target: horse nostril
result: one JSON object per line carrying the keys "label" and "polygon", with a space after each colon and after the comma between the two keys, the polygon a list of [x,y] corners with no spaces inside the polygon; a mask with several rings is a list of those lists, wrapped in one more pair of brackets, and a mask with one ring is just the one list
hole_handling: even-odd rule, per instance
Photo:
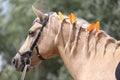
{"label": "horse nostril", "polygon": [[12,59],[12,63],[15,64],[15,59]]}

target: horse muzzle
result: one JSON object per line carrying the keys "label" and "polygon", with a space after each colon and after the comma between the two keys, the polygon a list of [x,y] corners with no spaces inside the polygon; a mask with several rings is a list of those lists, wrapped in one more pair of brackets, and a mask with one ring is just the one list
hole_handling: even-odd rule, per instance
{"label": "horse muzzle", "polygon": [[[20,55],[19,57],[18,55],[16,59],[16,57],[14,58],[13,58],[12,62],[15,67],[17,71],[21,71],[21,73],[24,69],[26,65],[30,65],[31,63],[31,59],[29,55]],[[31,66],[28,66],[27,70],[28,72],[31,68]]]}
{"label": "horse muzzle", "polygon": [[[25,62],[21,62],[21,60],[17,59],[13,59],[12,62],[15,67],[17,71],[23,72],[24,69],[26,65],[30,65],[28,64],[23,63]],[[27,71],[31,70],[31,66],[28,66],[27,69]]]}

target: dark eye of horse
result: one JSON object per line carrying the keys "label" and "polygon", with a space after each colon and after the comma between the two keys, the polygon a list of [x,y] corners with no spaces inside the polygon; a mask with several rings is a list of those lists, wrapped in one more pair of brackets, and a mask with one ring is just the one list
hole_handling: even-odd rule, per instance
{"label": "dark eye of horse", "polygon": [[29,31],[29,35],[33,37],[35,34],[35,32],[33,31]]}

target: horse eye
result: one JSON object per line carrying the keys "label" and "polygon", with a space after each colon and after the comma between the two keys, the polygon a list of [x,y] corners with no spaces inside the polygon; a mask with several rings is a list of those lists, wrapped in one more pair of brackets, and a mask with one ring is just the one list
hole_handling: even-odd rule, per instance
{"label": "horse eye", "polygon": [[29,31],[29,35],[33,37],[35,34],[35,32],[33,31]]}

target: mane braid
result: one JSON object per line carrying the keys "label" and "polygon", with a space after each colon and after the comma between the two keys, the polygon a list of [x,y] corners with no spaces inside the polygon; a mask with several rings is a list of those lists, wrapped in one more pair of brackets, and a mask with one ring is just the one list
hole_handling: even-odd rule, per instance
{"label": "mane braid", "polygon": [[58,37],[61,31],[62,25],[62,24],[64,20],[62,20],[61,22],[60,20],[58,32],[55,38],[55,44],[57,44]]}
{"label": "mane braid", "polygon": [[89,32],[88,31],[85,37],[83,48],[83,52],[85,55],[89,55],[87,54],[88,52],[89,46],[88,48],[89,44],[88,40],[89,36]]}
{"label": "mane braid", "polygon": [[[86,57],[86,58],[90,58],[94,57],[94,55],[96,51],[96,46],[95,48],[96,44],[96,40],[97,41],[95,37],[96,36],[92,36],[95,34],[95,30],[93,30],[89,32],[87,30],[85,34],[86,34],[85,37],[83,44],[82,52],[83,50],[83,52]],[[91,53],[92,51],[92,55]]]}
{"label": "mane braid", "polygon": [[[106,49],[109,44],[111,43],[115,44],[117,41],[113,38],[108,36],[106,41],[105,48]],[[113,48],[112,47],[113,51],[112,49],[111,53],[114,53],[116,49],[117,48],[117,44],[116,46],[111,46],[114,47],[115,47],[115,49]],[[105,55],[106,51],[107,50],[105,50],[103,55]]]}
{"label": "mane braid", "polygon": [[[55,22],[54,24],[55,19],[53,18],[52,17],[58,15],[54,12],[49,18],[49,20],[48,25],[52,27],[55,27]],[[49,32],[51,28],[49,28],[48,32]],[[52,21],[52,23],[52,24],[49,23]],[[53,19],[51,21],[51,17]]]}
{"label": "mane braid", "polygon": [[[51,17],[53,16],[50,16],[48,22],[49,20],[48,25],[49,26],[51,26],[50,21],[51,23]],[[48,35],[50,31],[50,30],[50,27],[47,33]]]}
{"label": "mane braid", "polygon": [[68,49],[69,53],[70,51],[70,46],[71,38],[73,30],[73,24],[71,25],[70,23],[70,29],[69,34],[69,38],[65,46],[65,53],[68,47]]}
{"label": "mane braid", "polygon": [[77,43],[78,39],[81,26],[82,25],[77,24],[76,27],[77,25],[77,30],[75,35],[75,39],[72,47],[70,53],[70,55],[72,55],[77,45]]}

